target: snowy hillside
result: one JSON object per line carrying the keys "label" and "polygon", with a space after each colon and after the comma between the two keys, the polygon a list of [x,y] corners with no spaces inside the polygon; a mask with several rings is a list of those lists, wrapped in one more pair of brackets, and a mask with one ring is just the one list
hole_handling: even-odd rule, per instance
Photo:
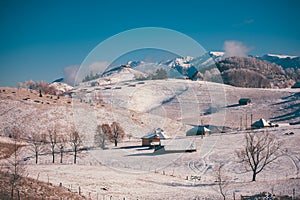
{"label": "snowy hillside", "polygon": [[61,94],[62,94],[69,91],[73,89],[73,87],[65,83],[61,82],[54,82],[49,85],[52,86]]}
{"label": "snowy hillside", "polygon": [[[137,70],[124,67],[108,74],[98,79],[99,85],[79,85],[72,89],[73,98],[60,97],[45,95],[40,98],[38,92],[25,89],[9,88],[1,88],[0,99],[0,130],[5,136],[13,125],[23,128],[25,134],[31,133],[47,134],[48,128],[58,127],[58,133],[62,136],[67,136],[74,126],[83,139],[82,151],[78,152],[77,164],[73,164],[72,144],[66,143],[63,159],[63,164],[59,163],[59,154],[55,154],[55,163],[51,163],[51,154],[46,151],[40,154],[39,163],[35,164],[34,155],[30,144],[22,149],[22,158],[26,158],[26,164],[28,177],[33,178],[56,185],[62,185],[72,192],[78,192],[79,186],[82,194],[93,199],[101,198],[122,199],[190,199],[200,198],[221,199],[215,176],[215,171],[219,164],[223,165],[225,179],[228,184],[226,195],[229,199],[234,195],[251,195],[266,191],[278,194],[290,195],[294,189],[299,188],[299,139],[300,129],[299,125],[288,125],[300,123],[299,108],[300,99],[298,89],[271,89],[241,88],[210,82],[173,79],[161,80],[134,80]],[[246,134],[250,132],[262,133],[264,130],[247,130],[253,121],[263,118],[285,126],[274,127],[267,130],[276,136],[277,140],[283,143],[284,155],[258,175],[256,182],[250,182],[252,176],[237,160],[236,151],[244,147],[244,139]],[[95,135],[98,125],[106,123],[110,124],[114,121],[120,123],[126,134],[126,138],[115,147],[107,140],[105,151],[95,145]],[[156,151],[150,148],[141,146],[141,137],[157,128],[161,128],[171,138],[162,142],[172,152]],[[203,138],[196,136],[186,137],[186,132],[198,125],[209,125],[221,127],[219,132],[208,135]],[[248,105],[238,105],[239,98],[250,98],[252,103]],[[192,146],[196,148],[197,152],[187,153],[183,150]]]}

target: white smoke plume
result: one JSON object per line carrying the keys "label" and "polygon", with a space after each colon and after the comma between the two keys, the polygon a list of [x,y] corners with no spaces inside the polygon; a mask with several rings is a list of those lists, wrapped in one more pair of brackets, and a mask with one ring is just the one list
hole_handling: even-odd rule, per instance
{"label": "white smoke plume", "polygon": [[103,62],[95,62],[88,66],[88,71],[92,71],[94,73],[102,73],[106,70],[110,63],[106,61],[101,61]]}
{"label": "white smoke plume", "polygon": [[[76,80],[77,84],[79,80],[81,81],[85,76],[86,74],[90,74],[92,71],[95,75],[95,73],[102,73],[105,71],[109,64],[109,62],[105,61],[101,62],[95,62],[90,65],[87,67],[77,65],[69,66],[64,68],[64,82],[70,85],[74,86]],[[76,79],[77,77],[77,81]]]}
{"label": "white smoke plume", "polygon": [[247,57],[249,52],[251,49],[245,46],[242,42],[236,41],[225,41],[224,44],[224,48],[223,46],[225,53],[225,57],[237,56],[242,57]]}
{"label": "white smoke plume", "polygon": [[64,82],[72,86],[74,86],[76,76],[79,69],[79,66],[75,65],[73,66],[69,66],[64,68]]}

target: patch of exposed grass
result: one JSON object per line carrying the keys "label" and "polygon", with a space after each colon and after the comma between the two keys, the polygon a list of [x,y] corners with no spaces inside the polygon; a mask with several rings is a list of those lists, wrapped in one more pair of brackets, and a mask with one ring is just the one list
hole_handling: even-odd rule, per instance
{"label": "patch of exposed grass", "polygon": [[[3,159],[9,158],[14,152],[14,150],[13,145],[8,143],[4,143],[0,142],[0,160]],[[25,145],[17,145],[17,150],[23,146]]]}
{"label": "patch of exposed grass", "polygon": [[[70,199],[74,200],[89,199],[78,194],[73,192],[68,191],[66,188],[52,185],[51,183],[46,183],[30,178],[26,178],[22,177],[19,181],[15,190],[14,195],[14,199],[17,199],[19,192],[20,199],[28,200],[53,199]],[[10,199],[11,195],[11,190],[9,181],[10,175],[6,173],[0,171],[0,180],[1,178],[0,187],[0,199]]]}

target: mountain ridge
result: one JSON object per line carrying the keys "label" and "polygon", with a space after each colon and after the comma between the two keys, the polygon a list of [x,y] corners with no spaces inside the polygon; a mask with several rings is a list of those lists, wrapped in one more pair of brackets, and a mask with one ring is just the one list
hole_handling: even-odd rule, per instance
{"label": "mountain ridge", "polygon": [[188,56],[184,57],[178,57],[169,60],[152,63],[141,61],[129,61],[124,65],[113,67],[101,74],[102,75],[97,74],[97,77],[90,77],[89,82],[93,82],[102,77],[108,77],[113,74],[117,73],[125,68],[135,70],[134,77],[139,80],[151,78],[156,71],[161,69],[166,72],[168,78],[173,78],[197,80],[202,80],[222,83],[240,87],[251,87],[274,88],[289,88],[296,82],[300,81],[300,57],[294,56],[274,54],[267,54],[261,57],[256,56],[240,57],[234,56],[230,57],[226,57],[226,53],[221,51],[212,51],[197,57]]}

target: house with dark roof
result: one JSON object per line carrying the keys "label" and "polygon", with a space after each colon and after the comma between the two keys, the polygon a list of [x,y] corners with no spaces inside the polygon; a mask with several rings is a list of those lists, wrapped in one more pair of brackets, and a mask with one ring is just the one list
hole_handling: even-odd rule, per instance
{"label": "house with dark roof", "polygon": [[291,88],[295,89],[296,88],[300,88],[300,82],[296,82]]}
{"label": "house with dark roof", "polygon": [[251,99],[247,98],[242,98],[240,99],[239,100],[239,105],[247,105],[251,103]]}

